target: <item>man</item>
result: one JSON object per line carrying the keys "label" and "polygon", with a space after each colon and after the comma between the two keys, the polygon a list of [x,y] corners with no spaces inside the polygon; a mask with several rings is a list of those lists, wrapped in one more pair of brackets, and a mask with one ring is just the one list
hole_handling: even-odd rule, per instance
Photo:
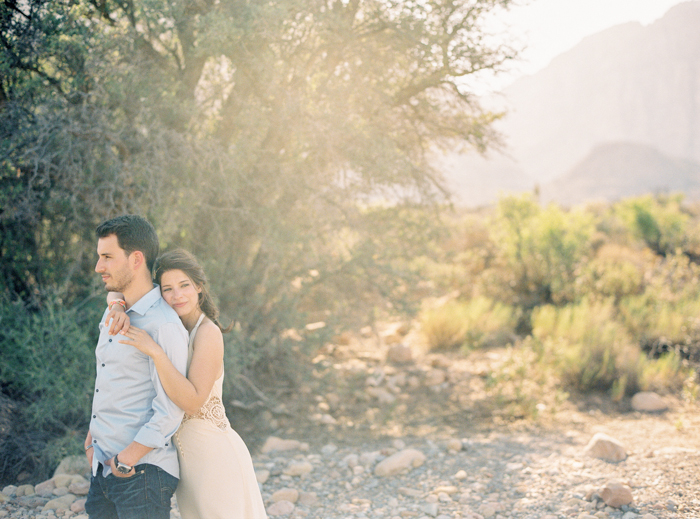
{"label": "man", "polygon": [[[96,350],[97,371],[90,426],[85,445],[86,453],[92,468],[92,479],[85,507],[91,519],[169,519],[171,498],[177,486],[179,475],[177,454],[172,438],[184,414],[166,395],[150,358],[129,345],[119,344],[117,336],[110,336],[106,311],[100,324],[100,334]],[[159,287],[153,284],[151,273],[159,248],[156,232],[148,221],[136,215],[125,215],[104,222],[96,229],[98,261],[94,270],[102,276],[107,291],[122,293],[131,324],[147,331],[164,350],[178,370],[185,374],[187,358],[188,335],[177,314],[162,298]]]}

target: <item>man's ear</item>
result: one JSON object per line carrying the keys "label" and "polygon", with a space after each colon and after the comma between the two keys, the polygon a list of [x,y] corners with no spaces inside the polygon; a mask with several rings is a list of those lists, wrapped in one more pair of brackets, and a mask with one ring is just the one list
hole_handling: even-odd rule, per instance
{"label": "man's ear", "polygon": [[142,266],[146,265],[146,260],[143,252],[137,250],[132,252],[129,259],[131,263],[134,270],[138,270]]}

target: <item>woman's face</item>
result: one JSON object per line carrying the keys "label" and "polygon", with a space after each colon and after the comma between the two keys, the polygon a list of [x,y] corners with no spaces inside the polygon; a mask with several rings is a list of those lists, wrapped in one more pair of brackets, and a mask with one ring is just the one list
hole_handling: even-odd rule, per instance
{"label": "woman's face", "polygon": [[161,292],[164,299],[177,313],[181,318],[191,314],[197,310],[199,306],[199,295],[201,288],[196,286],[189,277],[183,271],[175,269],[164,272],[161,277]]}

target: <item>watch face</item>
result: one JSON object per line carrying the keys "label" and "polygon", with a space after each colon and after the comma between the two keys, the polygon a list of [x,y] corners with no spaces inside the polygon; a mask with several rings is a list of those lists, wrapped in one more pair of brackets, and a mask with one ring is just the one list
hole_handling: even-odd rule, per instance
{"label": "watch face", "polygon": [[130,472],[131,468],[120,463],[117,464],[117,469],[120,473],[124,474],[128,474]]}

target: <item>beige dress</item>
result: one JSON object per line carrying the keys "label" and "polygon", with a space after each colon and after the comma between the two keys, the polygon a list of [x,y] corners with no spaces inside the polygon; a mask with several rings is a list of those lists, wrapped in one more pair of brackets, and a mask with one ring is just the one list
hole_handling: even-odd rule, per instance
{"label": "beige dress", "polygon": [[[178,505],[182,519],[263,519],[267,517],[250,454],[243,440],[230,426],[222,401],[223,373],[215,382],[207,401],[195,415],[186,415],[175,436],[180,466],[180,479],[176,493]],[[190,334],[187,366],[189,371],[193,350],[194,338],[204,316],[203,314]]]}

